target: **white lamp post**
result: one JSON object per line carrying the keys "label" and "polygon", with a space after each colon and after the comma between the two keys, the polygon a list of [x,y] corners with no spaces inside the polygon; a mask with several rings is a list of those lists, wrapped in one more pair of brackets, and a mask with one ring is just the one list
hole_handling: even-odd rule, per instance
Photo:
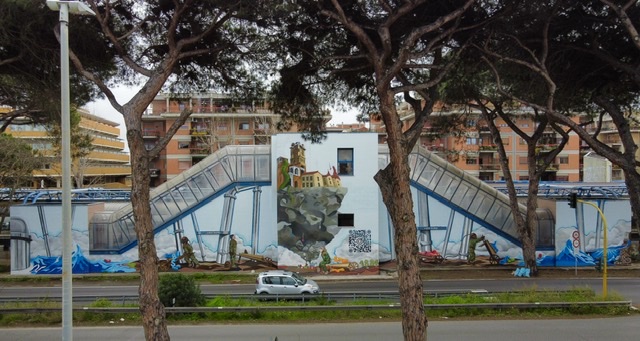
{"label": "white lamp post", "polygon": [[72,258],[72,234],[71,226],[72,222],[71,209],[71,166],[70,131],[70,105],[69,82],[69,57],[68,34],[68,21],[69,13],[75,14],[96,15],[86,4],[76,1],[46,0],[46,4],[51,10],[59,11],[61,59],[61,135],[62,193],[62,221],[63,243],[62,255],[63,261],[63,287],[62,340],[71,341],[73,337],[72,330],[72,268],[71,264]]}

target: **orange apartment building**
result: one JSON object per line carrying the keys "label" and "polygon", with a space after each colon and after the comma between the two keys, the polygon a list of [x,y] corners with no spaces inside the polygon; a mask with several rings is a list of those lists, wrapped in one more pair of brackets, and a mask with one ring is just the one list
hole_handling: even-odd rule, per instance
{"label": "orange apartment building", "polygon": [[[498,181],[503,180],[503,174],[499,162],[499,156],[497,148],[493,141],[488,127],[480,113],[466,111],[464,115],[464,121],[458,122],[463,132],[455,134],[436,134],[432,125],[434,120],[429,120],[424,127],[420,139],[419,144],[427,148],[462,169],[484,181]],[[550,164],[542,178],[543,181],[565,181],[576,182],[582,180],[582,156],[589,151],[588,147],[576,134],[572,132],[568,143],[556,158],[554,162]],[[514,180],[528,180],[527,151],[527,146],[523,139],[517,135],[503,120],[498,119],[496,123],[506,150],[510,169]],[[558,145],[561,139],[560,135],[550,129],[541,140],[540,152],[550,151]],[[530,134],[536,129],[536,124],[528,113],[523,111],[521,117],[516,120],[516,124],[521,130]],[[408,104],[404,103],[399,106],[399,113],[406,129],[413,123],[414,116]],[[442,106],[438,106],[431,115],[434,117],[460,114],[461,112]],[[380,142],[384,143],[385,137],[384,128],[381,121],[374,116],[370,126],[372,130],[381,132]],[[602,138],[614,139],[608,135],[602,135]],[[617,177],[613,176],[611,180],[619,180],[620,173]],[[580,119],[577,115],[576,120]]]}
{"label": "orange apartment building", "polygon": [[151,173],[151,187],[156,186],[174,177],[203,159],[208,155],[227,145],[253,145],[270,144],[271,135],[277,132],[276,126],[278,118],[269,108],[266,102],[257,100],[245,100],[218,93],[202,93],[181,95],[171,94],[158,94],[143,117],[143,132],[146,148],[151,149],[159,138],[163,136],[184,109],[188,109],[193,111],[189,119],[177,132],[159,156],[152,160]]}
{"label": "orange apartment building", "polygon": [[[189,109],[193,111],[190,118],[177,132],[164,150],[152,162],[151,185],[156,186],[181,173],[211,153],[227,145],[258,144],[270,144],[270,136],[277,133],[276,126],[278,118],[269,108],[268,103],[261,101],[236,99],[224,94],[209,93],[187,95],[159,94],[143,118],[145,144],[149,148],[153,147],[158,138],[164,134],[182,110]],[[465,121],[461,123],[465,130],[464,134],[435,135],[431,119],[426,123],[419,143],[433,151],[458,167],[485,181],[501,181],[503,176],[498,160],[498,152],[480,112],[465,112]],[[582,181],[583,156],[591,149],[574,133],[570,133],[570,140],[542,177],[542,181]],[[497,123],[508,155],[510,169],[515,180],[528,180],[527,160],[527,144],[504,122],[498,119]],[[344,124],[328,126],[327,132],[343,132],[376,131],[380,134],[379,143],[385,143],[385,132],[381,121],[373,116],[367,127],[362,123]],[[621,148],[619,137],[611,121],[606,121],[599,137],[614,148]],[[550,151],[557,146],[561,137],[550,129],[541,141],[540,152]],[[516,123],[521,130],[531,134],[536,126],[531,115],[524,111]],[[398,108],[407,129],[413,121],[413,114],[407,104],[403,103]],[[434,111],[433,117],[462,113],[439,105]],[[623,180],[623,174],[614,164],[610,180]],[[640,143],[640,128],[634,131],[634,139]]]}
{"label": "orange apartment building", "polygon": [[[84,186],[95,187],[125,187],[130,186],[130,179],[131,171],[129,154],[124,152],[125,144],[121,138],[119,124],[92,114],[87,110],[82,108],[77,110],[81,117],[79,128],[93,137],[93,149],[90,154],[81,160],[74,160],[72,167],[72,174],[82,173]],[[5,132],[16,138],[22,139],[34,149],[39,151],[41,155],[50,157],[44,168],[34,172],[34,181],[32,188],[61,188],[61,177],[62,169],[58,158],[54,156],[52,138],[43,125],[10,125]]]}

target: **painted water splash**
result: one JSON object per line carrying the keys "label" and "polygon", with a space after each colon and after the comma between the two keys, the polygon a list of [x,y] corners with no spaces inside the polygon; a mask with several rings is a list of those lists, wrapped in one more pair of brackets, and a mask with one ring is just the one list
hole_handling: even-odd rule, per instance
{"label": "painted water splash", "polygon": [[[557,266],[573,266],[576,262],[577,257],[577,266],[595,266],[599,259],[603,258],[603,249],[601,248],[589,253],[581,252],[576,256],[573,255],[573,247],[570,240],[568,239],[565,247],[557,258],[556,263]],[[607,264],[614,264],[618,258],[622,249],[623,249],[628,245],[622,245],[618,246],[609,246],[607,249]]]}
{"label": "painted water splash", "polygon": [[167,259],[171,259],[171,267],[174,271],[178,271],[181,267],[182,266],[178,264],[178,260],[180,256],[180,251],[178,251],[174,253],[169,253],[165,254],[164,258]]}
{"label": "painted water splash", "polygon": [[[108,260],[91,261],[84,256],[79,246],[77,246],[75,251],[72,255],[72,274],[97,273],[127,273],[136,272],[135,268],[131,266],[129,262],[112,262]],[[33,266],[30,272],[33,274],[62,274],[62,257],[59,256],[55,257],[39,256],[32,260]]]}

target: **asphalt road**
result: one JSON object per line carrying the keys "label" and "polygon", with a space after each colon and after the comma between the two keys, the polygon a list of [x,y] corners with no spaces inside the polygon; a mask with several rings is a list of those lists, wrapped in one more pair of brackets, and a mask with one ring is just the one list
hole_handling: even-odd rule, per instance
{"label": "asphalt road", "polygon": [[[594,278],[565,278],[561,279],[543,278],[513,278],[511,279],[499,279],[439,280],[428,280],[424,282],[424,289],[429,291],[476,290],[485,290],[491,292],[498,292],[522,290],[534,287],[538,289],[564,290],[576,287],[590,287],[598,293],[602,292],[603,283],[602,279]],[[398,292],[397,280],[379,280],[357,281],[318,281],[322,292],[331,293],[357,292],[361,293],[372,292]],[[138,289],[137,285],[115,286],[88,285],[74,283],[73,288],[73,297],[86,296],[137,296]],[[640,307],[640,277],[632,278],[609,278],[607,282],[608,294],[620,294],[625,300],[631,300],[634,306]],[[60,297],[62,292],[61,287],[5,286],[0,288],[0,298],[29,297]],[[201,285],[202,292],[207,295],[220,294],[226,294],[253,293],[255,288],[254,284],[230,284],[228,285]]]}
{"label": "asphalt road", "polygon": [[[626,317],[590,319],[524,320],[495,321],[491,320],[475,321],[430,321],[427,333],[428,340],[465,341],[496,341],[509,340],[528,341],[551,340],[574,341],[637,340],[640,315]],[[400,322],[371,322],[366,323],[276,324],[171,326],[169,330],[172,340],[183,340],[196,341],[200,340],[273,341],[276,336],[278,341],[324,341],[328,340],[339,341],[343,340],[354,341],[382,341],[403,340]],[[144,335],[141,327],[135,327],[114,325],[106,327],[73,327],[73,340],[111,341],[144,340]],[[0,340],[24,341],[60,339],[61,328],[42,328],[20,329],[0,329]]]}

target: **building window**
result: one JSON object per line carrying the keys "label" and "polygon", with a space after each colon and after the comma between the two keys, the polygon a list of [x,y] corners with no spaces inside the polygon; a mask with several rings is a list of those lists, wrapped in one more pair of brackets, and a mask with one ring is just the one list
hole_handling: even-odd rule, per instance
{"label": "building window", "polygon": [[249,127],[249,123],[240,123],[239,126],[239,130],[247,130],[251,129]]}
{"label": "building window", "polygon": [[477,124],[476,120],[472,119],[468,119],[466,122],[466,126],[469,127],[475,127]]}
{"label": "building window", "polygon": [[478,143],[478,139],[476,138],[467,137],[466,140],[466,144],[469,145],[477,145]]}
{"label": "building window", "polygon": [[519,163],[520,165],[524,165],[528,164],[528,158],[526,157],[519,157]]}
{"label": "building window", "polygon": [[178,168],[181,170],[185,170],[190,168],[191,166],[191,161],[179,161],[178,164]]}
{"label": "building window", "polygon": [[339,175],[353,175],[353,148],[339,148],[337,153],[338,161],[338,167]]}
{"label": "building window", "polygon": [[478,163],[478,159],[476,158],[467,158],[466,160],[466,164],[470,165],[474,165]]}
{"label": "building window", "polygon": [[181,149],[188,149],[189,147],[189,142],[178,142],[178,148]]}
{"label": "building window", "polygon": [[567,156],[561,156],[563,157],[559,157],[559,163],[562,164],[568,164],[569,162],[569,157]]}
{"label": "building window", "polygon": [[354,225],[354,214],[340,213],[338,215],[338,226],[343,227],[353,227]]}

